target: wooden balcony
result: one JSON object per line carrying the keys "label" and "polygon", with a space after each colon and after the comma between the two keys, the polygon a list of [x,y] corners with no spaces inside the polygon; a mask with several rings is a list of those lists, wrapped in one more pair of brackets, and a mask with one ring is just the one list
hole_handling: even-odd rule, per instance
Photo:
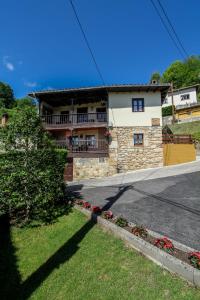
{"label": "wooden balcony", "polygon": [[41,117],[43,125],[47,130],[55,129],[82,128],[100,127],[104,127],[107,126],[107,113],[101,112],[97,112],[99,113],[89,113],[69,114],[64,114],[54,115],[56,114],[48,115],[42,115]]}
{"label": "wooden balcony", "polygon": [[108,156],[108,151],[109,147],[108,143],[106,139],[101,139],[90,141],[92,140],[86,140],[78,139],[80,140],[73,141],[71,145],[65,140],[56,140],[55,142],[58,148],[61,149],[67,149],[69,153],[67,157],[89,157],[104,156]]}

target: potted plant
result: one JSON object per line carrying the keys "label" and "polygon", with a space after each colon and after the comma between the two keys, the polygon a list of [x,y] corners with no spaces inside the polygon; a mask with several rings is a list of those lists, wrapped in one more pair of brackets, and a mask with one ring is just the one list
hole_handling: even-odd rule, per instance
{"label": "potted plant", "polygon": [[112,138],[111,134],[109,130],[107,130],[104,134],[104,135],[106,139],[109,144],[112,142]]}

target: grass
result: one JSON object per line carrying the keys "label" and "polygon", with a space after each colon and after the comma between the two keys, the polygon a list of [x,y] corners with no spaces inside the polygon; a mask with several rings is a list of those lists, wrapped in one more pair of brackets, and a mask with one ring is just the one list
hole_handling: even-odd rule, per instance
{"label": "grass", "polygon": [[[200,290],[190,287],[186,282],[162,269],[135,251],[126,247],[122,241],[105,232],[99,227],[86,219],[80,212],[74,211],[67,216],[61,217],[58,222],[48,226],[22,229],[17,228],[13,228],[11,232],[12,245],[11,243],[3,247],[4,251],[14,251],[14,253],[9,253],[10,258],[7,257],[7,267],[3,272],[2,265],[0,268],[2,273],[0,277],[5,282],[0,282],[0,289],[4,290],[4,296],[0,295],[0,299],[17,299],[17,290],[21,289],[21,295],[19,299],[72,300],[79,300],[134,299],[150,300],[175,299],[190,300],[200,299]],[[10,291],[10,298],[5,298],[5,291]]]}
{"label": "grass", "polygon": [[199,140],[200,140],[200,121],[195,121],[197,122],[191,122],[179,124],[171,125],[169,126],[173,133],[176,134],[190,134],[195,138]]}

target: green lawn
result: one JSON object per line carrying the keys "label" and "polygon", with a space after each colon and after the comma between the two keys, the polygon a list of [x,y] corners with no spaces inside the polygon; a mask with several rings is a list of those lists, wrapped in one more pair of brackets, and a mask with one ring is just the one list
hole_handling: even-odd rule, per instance
{"label": "green lawn", "polygon": [[[4,258],[3,262],[7,264],[7,268],[3,269],[1,264],[0,285],[1,292],[10,290],[11,295],[10,298],[6,298],[0,295],[0,300],[7,299],[17,299],[17,289],[21,291],[20,299],[38,299],[57,300],[55,299],[78,300],[125,299],[156,300],[169,299],[188,300],[200,299],[200,290],[190,287],[186,282],[162,269],[138,253],[126,247],[123,242],[104,232],[101,228],[89,221],[80,212],[74,211],[67,216],[62,217],[55,224],[47,226],[24,229],[14,228],[11,232],[12,244],[7,236],[7,246],[3,246],[4,254]],[[5,251],[10,251],[6,255]]]}
{"label": "green lawn", "polygon": [[180,123],[180,124],[171,125],[169,126],[174,134],[190,134],[195,138],[199,140],[200,140],[200,121],[195,121],[197,122]]}

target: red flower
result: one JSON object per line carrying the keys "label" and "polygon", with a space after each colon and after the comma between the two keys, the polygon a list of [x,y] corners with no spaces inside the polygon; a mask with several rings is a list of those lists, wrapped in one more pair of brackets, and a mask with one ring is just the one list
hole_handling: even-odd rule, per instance
{"label": "red flower", "polygon": [[91,206],[92,205],[88,202],[84,202],[83,205],[83,207],[89,209]]}
{"label": "red flower", "polygon": [[154,245],[161,249],[163,249],[167,251],[172,251],[174,250],[174,246],[173,244],[168,238],[164,237],[162,238],[155,239],[157,240],[155,241]]}
{"label": "red flower", "polygon": [[92,206],[92,212],[95,213],[101,213],[102,210],[101,209],[99,206]]}
{"label": "red flower", "polygon": [[188,257],[191,258],[191,257],[195,257],[199,259],[200,259],[200,252],[192,252],[190,253],[189,253]]}

